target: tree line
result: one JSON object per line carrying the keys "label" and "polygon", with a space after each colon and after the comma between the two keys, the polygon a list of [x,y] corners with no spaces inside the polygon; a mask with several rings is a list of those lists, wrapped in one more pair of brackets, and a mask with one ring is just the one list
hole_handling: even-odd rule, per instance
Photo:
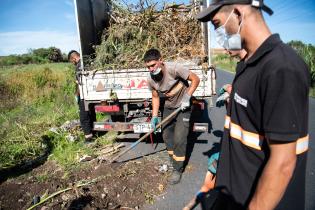
{"label": "tree line", "polygon": [[0,66],[20,65],[21,64],[37,64],[48,63],[63,62],[67,61],[67,57],[64,53],[63,55],[60,49],[55,47],[50,47],[48,48],[47,48],[30,49],[28,53],[20,55],[16,55],[2,56],[0,58]]}

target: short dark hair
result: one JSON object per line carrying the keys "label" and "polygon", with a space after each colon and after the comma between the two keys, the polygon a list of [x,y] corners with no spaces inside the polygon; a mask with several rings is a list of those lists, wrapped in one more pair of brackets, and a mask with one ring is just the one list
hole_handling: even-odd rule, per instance
{"label": "short dark hair", "polygon": [[68,59],[69,61],[71,56],[74,52],[76,55],[81,55],[75,50],[71,50],[68,54]]}
{"label": "short dark hair", "polygon": [[153,49],[149,49],[144,55],[143,59],[145,63],[149,62],[153,60],[159,60],[161,57],[161,52],[160,54],[159,50],[152,48]]}

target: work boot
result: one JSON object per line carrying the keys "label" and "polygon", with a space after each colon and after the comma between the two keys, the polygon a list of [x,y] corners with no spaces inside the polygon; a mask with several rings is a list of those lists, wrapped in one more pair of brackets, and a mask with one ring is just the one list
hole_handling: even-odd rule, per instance
{"label": "work boot", "polygon": [[176,170],[172,170],[174,171],[172,173],[168,179],[169,184],[174,185],[180,182],[182,174],[182,173]]}

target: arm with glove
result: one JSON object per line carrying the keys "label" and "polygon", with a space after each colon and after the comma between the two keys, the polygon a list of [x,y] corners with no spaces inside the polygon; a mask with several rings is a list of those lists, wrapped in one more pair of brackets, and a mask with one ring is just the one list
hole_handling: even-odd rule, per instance
{"label": "arm with glove", "polygon": [[232,85],[230,84],[225,84],[219,91],[219,96],[216,101],[216,106],[219,107],[223,106],[227,103],[229,102],[229,98],[232,90]]}
{"label": "arm with glove", "polygon": [[158,93],[156,90],[152,90],[152,114],[151,123],[152,127],[154,130],[155,133],[156,131],[156,127],[160,121],[159,122],[158,114],[160,103],[160,101]]}
{"label": "arm with glove", "polygon": [[190,99],[192,95],[197,88],[199,84],[200,80],[198,76],[194,73],[190,71],[187,80],[191,82],[191,83],[189,87],[184,95],[181,103],[181,107],[182,111],[190,107]]}

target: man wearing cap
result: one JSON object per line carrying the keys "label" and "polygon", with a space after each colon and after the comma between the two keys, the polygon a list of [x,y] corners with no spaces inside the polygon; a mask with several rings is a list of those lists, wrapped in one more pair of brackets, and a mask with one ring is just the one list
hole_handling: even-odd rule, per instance
{"label": "man wearing cap", "polygon": [[221,189],[222,193],[229,196],[233,202],[251,210],[256,209],[305,209],[305,172],[309,138],[308,131],[308,97],[310,82],[310,77],[308,67],[292,48],[283,43],[278,34],[271,33],[263,18],[261,9],[271,15],[273,11],[264,4],[262,0],[214,0],[209,7],[197,15],[197,19],[203,22],[211,21],[215,28],[216,41],[226,50],[238,50],[244,48],[247,52],[245,59],[238,64],[227,111],[221,148],[217,171],[216,188]]}
{"label": "man wearing cap", "polygon": [[[198,86],[200,81],[199,77],[184,66],[174,62],[164,62],[160,53],[157,49],[149,49],[144,56],[144,61],[146,66],[150,72],[150,76],[148,79],[148,85],[152,92],[152,116],[151,123],[154,129],[159,122],[158,114],[160,105],[164,107],[163,114],[164,118],[171,114],[176,109],[180,107],[182,111],[180,112],[162,127],[163,129],[163,139],[165,143],[174,169],[168,180],[169,184],[176,184],[180,182],[186,159],[187,138],[189,133],[191,105],[191,97]],[[189,85],[188,81],[192,82]]]}

